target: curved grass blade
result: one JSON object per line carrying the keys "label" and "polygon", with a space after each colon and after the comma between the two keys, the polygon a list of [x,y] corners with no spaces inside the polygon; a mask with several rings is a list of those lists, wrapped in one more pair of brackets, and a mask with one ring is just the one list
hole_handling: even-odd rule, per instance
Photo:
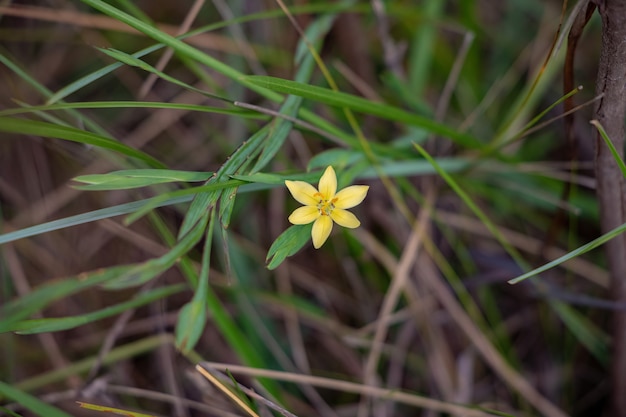
{"label": "curved grass blade", "polygon": [[[224,181],[224,178],[235,173],[243,164],[248,163],[250,159],[259,149],[264,140],[268,134],[270,125],[266,125],[251,136],[248,140],[243,142],[231,155],[228,159],[219,169],[213,178],[206,182],[206,186],[217,185]],[[201,217],[205,213],[217,202],[221,194],[221,189],[216,191],[206,192],[198,194],[193,200],[180,228],[178,236],[180,238],[190,231]]]}
{"label": "curved grass blade", "polygon": [[609,149],[612,155],[619,167],[623,175],[626,179],[626,166],[619,153],[615,147],[612,141],[608,136],[602,125],[596,120],[589,121],[598,131],[600,135]]}
{"label": "curved grass blade", "polygon": [[3,321],[12,322],[22,320],[41,310],[53,302],[62,299],[91,287],[102,284],[117,277],[127,271],[135,267],[135,263],[130,265],[123,265],[81,274],[58,281],[49,282],[38,287],[30,293],[4,305],[0,309],[0,316],[3,317]]}
{"label": "curved grass blade", "polygon": [[144,161],[149,165],[158,168],[165,168],[166,166],[151,156],[141,151],[137,150],[122,143],[100,135],[93,133],[70,127],[61,126],[45,122],[8,117],[0,117],[0,132],[39,136],[44,137],[61,139],[91,145],[110,150]]}
{"label": "curved grass blade", "polygon": [[515,284],[539,274],[557,266],[571,259],[593,250],[626,231],[626,223],[617,227],[603,235],[584,245],[542,266],[508,281],[509,284]]}
{"label": "curved grass blade", "polygon": [[[4,64],[14,72],[28,84],[43,96],[47,98],[52,96],[52,92],[30,76],[27,72],[23,70],[16,64],[2,54],[0,52],[0,63]],[[88,128],[97,133],[106,136],[106,131],[101,127],[90,119],[86,117],[76,110],[69,109],[68,112],[72,117],[74,117],[82,123]]]}
{"label": "curved grass blade", "polygon": [[244,74],[240,72],[228,65],[175,37],[168,34],[125,13],[111,5],[101,0],[82,0],[82,2],[111,17],[130,26],[155,40],[164,44],[171,48],[178,53],[195,60],[217,71],[272,100],[277,101],[280,97],[270,91],[247,82],[244,79]]}
{"label": "curved grass blade", "polygon": [[9,398],[18,403],[35,414],[36,415],[50,417],[71,417],[70,415],[57,408],[50,405],[27,393],[4,382],[0,381],[0,400],[2,397]]}
{"label": "curved grass blade", "polygon": [[0,116],[5,116],[47,111],[86,109],[108,109],[131,108],[165,109],[231,115],[244,118],[264,119],[268,117],[257,112],[243,109],[239,107],[230,108],[226,108],[202,105],[198,105],[179,103],[143,101],[104,101],[102,102],[82,102],[62,103],[46,105],[22,107],[4,110],[0,110]]}
{"label": "curved grass blade", "polygon": [[49,318],[25,320],[15,323],[7,325],[3,323],[0,325],[0,333],[11,331],[20,334],[30,334],[68,330],[118,314],[132,308],[136,308],[185,290],[187,286],[183,284],[178,284],[156,289],[135,296],[130,300],[93,312],[71,317]]}
{"label": "curved grass blade", "polygon": [[206,295],[209,290],[209,282],[210,262],[214,228],[216,220],[215,211],[215,207],[211,210],[209,223],[205,235],[205,245],[203,249],[202,264],[201,270],[197,280],[198,284],[192,300],[181,309],[176,327],[176,337],[175,342],[178,349],[185,354],[193,350],[199,339],[205,327],[207,319],[207,307]]}
{"label": "curved grass blade", "polygon": [[[66,366],[61,368],[56,368],[50,371],[44,372],[15,384],[17,388],[27,391],[31,391],[57,383],[66,380],[69,375],[73,375],[86,374],[97,359],[94,355],[83,359],[76,359]],[[128,343],[113,349],[106,355],[102,361],[102,365],[106,366],[152,352],[159,347],[171,343],[171,335],[162,333],[157,335],[147,336],[142,339]],[[41,415],[47,417],[47,414]]]}
{"label": "curved grass blade", "polygon": [[88,185],[75,185],[74,188],[85,190],[113,190],[137,188],[156,184],[176,182],[196,182],[205,181],[214,174],[210,172],[198,172],[171,170],[147,169],[136,169],[132,170],[123,170],[102,174],[83,175],[72,179],[75,181],[84,183]]}
{"label": "curved grass blade", "polygon": [[108,289],[122,289],[137,286],[145,283],[170,268],[186,254],[201,240],[208,217],[208,212],[190,232],[166,253],[162,256],[145,262],[132,269],[125,271],[125,273],[105,283],[104,287]]}
{"label": "curved grass blade", "polygon": [[141,200],[96,210],[36,225],[0,235],[0,245],[21,239],[49,232],[91,222],[136,212],[144,207],[148,204],[154,204],[153,208],[183,203],[191,201],[194,196],[186,195],[170,198],[157,203],[153,203],[153,198]]}
{"label": "curved grass blade", "polygon": [[230,103],[232,104],[233,100],[225,98],[194,87],[175,78],[163,72],[158,70],[140,59],[124,52],[113,48],[96,48],[101,52],[127,65],[139,68],[150,73],[154,74],[163,79],[178,86],[211,98]]}
{"label": "curved grass blade", "polygon": [[374,102],[364,98],[330,89],[279,78],[264,76],[246,76],[245,81],[281,93],[294,95],[337,107],[347,108],[362,113],[374,115],[386,119],[404,123],[422,128],[434,134],[446,137],[467,148],[476,149],[481,149],[484,145],[474,137],[457,131],[445,125],[387,104]]}

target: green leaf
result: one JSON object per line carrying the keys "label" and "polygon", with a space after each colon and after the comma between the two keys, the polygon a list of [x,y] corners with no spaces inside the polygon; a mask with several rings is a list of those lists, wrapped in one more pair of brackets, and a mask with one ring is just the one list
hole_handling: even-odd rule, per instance
{"label": "green leaf", "polygon": [[194,299],[183,306],[180,311],[178,321],[176,327],[176,346],[184,355],[194,348],[203,332],[207,321],[207,306],[205,300]]}
{"label": "green leaf", "polygon": [[232,104],[233,100],[218,96],[192,86],[162,72],[136,57],[119,50],[112,48],[96,48],[101,52],[125,64],[136,67],[156,75],[161,78],[176,85],[205,96],[227,102]]}
{"label": "green leaf", "polygon": [[209,280],[213,234],[216,221],[215,211],[217,210],[213,207],[209,215],[209,224],[205,233],[205,244],[203,249],[201,270],[197,278],[197,286],[194,293],[193,300],[185,305],[180,311],[176,327],[175,336],[175,343],[177,348],[183,353],[187,353],[193,350],[202,334],[206,325],[208,305]]}
{"label": "green leaf", "polygon": [[516,284],[524,280],[539,274],[557,266],[571,259],[593,250],[626,231],[626,222],[590,242],[542,266],[517,277],[508,281],[509,284]]}
{"label": "green leaf", "polygon": [[142,263],[131,269],[125,271],[125,273],[106,283],[105,288],[112,289],[122,289],[137,286],[145,283],[171,267],[183,256],[193,248],[201,240],[208,217],[206,212],[196,226],[191,231],[163,256]]}
{"label": "green leaf", "polygon": [[483,147],[482,143],[472,136],[458,131],[452,128],[429,119],[383,103],[373,102],[364,98],[341,92],[334,91],[330,89],[306,84],[284,79],[266,76],[248,76],[244,79],[253,84],[282,93],[295,95],[326,104],[343,108],[348,108],[355,111],[381,117],[385,119],[404,123],[423,128],[434,134],[448,138],[465,147],[472,149],[479,149]]}
{"label": "green leaf", "polygon": [[230,175],[231,178],[252,183],[257,183],[277,185],[283,185],[285,180],[286,179],[290,179],[283,176],[274,174],[264,173],[256,173],[251,175]]}
{"label": "green leaf", "polygon": [[158,168],[165,168],[165,165],[149,155],[126,145],[122,143],[100,135],[74,128],[33,120],[22,119],[9,117],[0,117],[0,132],[12,133],[61,139],[96,146],[104,149],[108,149],[143,161],[152,166]]}
{"label": "green leaf", "polygon": [[234,187],[231,189],[223,192],[220,199],[219,210],[219,216],[221,224],[224,229],[228,228],[234,207],[235,200],[237,195],[238,187]]}
{"label": "green leaf", "polygon": [[180,284],[156,289],[136,295],[131,300],[93,312],[71,317],[49,318],[26,320],[7,325],[0,323],[0,333],[11,331],[21,334],[30,334],[68,330],[121,313],[129,309],[138,307],[166,297],[175,293],[180,292],[186,289],[186,285]]}
{"label": "green leaf", "polygon": [[621,171],[623,176],[626,177],[626,166],[620,155],[620,154],[609,137],[601,124],[596,120],[592,120],[590,123],[597,129],[600,135],[609,149],[612,155],[619,167]]}
{"label": "green leaf", "polygon": [[215,107],[211,106],[180,103],[159,102],[149,101],[102,101],[100,102],[77,102],[53,104],[13,108],[12,109],[0,110],[0,116],[7,116],[11,115],[44,112],[50,112],[60,110],[93,109],[111,109],[132,108],[165,109],[231,115],[244,118],[265,119],[268,117],[255,111],[243,109],[237,107],[233,108]]}
{"label": "green leaf", "polygon": [[[252,173],[257,172],[264,168],[274,157],[283,144],[294,124],[282,118],[275,118],[270,124],[269,132],[266,141],[267,142],[263,148],[260,156],[253,168],[251,170]],[[281,107],[280,113],[291,117],[295,117],[302,101],[301,97],[290,96]]]}
{"label": "green leaf", "polygon": [[71,417],[70,415],[57,408],[50,405],[29,394],[1,381],[0,382],[0,397],[8,398],[18,403],[35,414],[40,416],[51,417]]}
{"label": "green leaf", "polygon": [[279,99],[275,94],[246,82],[243,78],[244,74],[223,62],[176,38],[136,18],[101,0],[82,0],[82,2],[107,15],[134,28],[155,40],[168,46],[181,55],[194,60],[250,88],[275,101]]}
{"label": "green leaf", "polygon": [[183,195],[154,202],[154,198],[145,199],[92,211],[40,224],[0,235],[0,245],[6,243],[25,238],[49,232],[95,221],[136,212],[147,206],[153,208],[183,203],[191,201],[194,196],[188,195]]}
{"label": "green leaf", "polygon": [[4,305],[0,309],[0,316],[5,321],[16,321],[24,319],[41,310],[53,302],[62,299],[86,289],[97,285],[101,285],[106,282],[113,279],[136,266],[134,263],[133,265],[123,265],[81,274],[58,281],[51,281],[38,287],[27,295],[21,297]]}
{"label": "green leaf", "polygon": [[208,180],[213,174],[209,172],[199,172],[181,171],[162,169],[137,169],[133,170],[122,170],[104,174],[97,174],[78,176],[72,180],[84,183],[89,185],[76,185],[75,188],[87,190],[113,190],[143,187],[156,184],[174,182],[195,182]]}
{"label": "green leaf", "polygon": [[[249,140],[245,141],[235,150],[224,164],[220,168],[214,177],[207,181],[206,185],[217,184],[224,181],[228,176],[233,174],[255,154],[267,136],[268,132],[268,124],[251,136]],[[218,200],[222,192],[221,190],[199,193],[194,199],[191,204],[179,231],[179,238],[183,237],[197,223],[201,216],[209,210]]]}
{"label": "green leaf", "polygon": [[313,223],[306,225],[293,225],[284,231],[273,243],[268,252],[266,260],[268,261],[267,268],[271,270],[279,266],[287,257],[292,255],[299,251],[311,238],[311,232]]}

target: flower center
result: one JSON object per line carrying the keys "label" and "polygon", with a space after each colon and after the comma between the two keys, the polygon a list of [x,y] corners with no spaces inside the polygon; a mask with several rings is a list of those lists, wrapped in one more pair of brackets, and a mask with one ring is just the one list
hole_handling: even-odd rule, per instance
{"label": "flower center", "polygon": [[335,207],[334,203],[336,202],[337,198],[329,199],[325,198],[322,194],[318,192],[313,196],[319,198],[318,201],[317,208],[320,214],[323,215],[330,216],[332,212]]}

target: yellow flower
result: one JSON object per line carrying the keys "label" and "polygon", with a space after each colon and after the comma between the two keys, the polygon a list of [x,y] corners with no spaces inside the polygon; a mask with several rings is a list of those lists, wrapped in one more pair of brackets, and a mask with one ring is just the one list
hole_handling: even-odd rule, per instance
{"label": "yellow flower", "polygon": [[318,189],[303,181],[284,181],[293,198],[305,206],[296,209],[289,217],[289,221],[295,225],[302,225],[314,222],[312,229],[312,239],[314,247],[318,249],[323,245],[332,231],[333,221],[343,227],[354,228],[360,226],[360,222],[355,215],[346,210],[360,204],[366,196],[369,186],[360,185],[348,186],[337,193],[337,178],[333,168],[329,165],[320,179]]}

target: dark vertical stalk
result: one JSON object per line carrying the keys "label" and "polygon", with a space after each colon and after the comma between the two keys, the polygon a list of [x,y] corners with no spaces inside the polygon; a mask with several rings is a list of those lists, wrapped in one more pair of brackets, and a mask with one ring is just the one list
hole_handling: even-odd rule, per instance
{"label": "dark vertical stalk", "polygon": [[[595,108],[595,117],[604,128],[617,150],[623,157],[624,147],[626,104],[626,0],[595,0],[602,20],[602,45],[595,93],[604,95]],[[596,131],[595,136],[596,156],[595,167],[597,182],[597,194],[599,199],[602,231],[606,232],[626,222],[626,197],[625,180],[607,146]],[[626,311],[617,311],[614,316],[613,325],[613,344],[611,374],[611,416],[626,416]],[[609,242],[606,247],[611,279],[611,293],[616,301],[626,303],[626,234],[622,234]]]}

